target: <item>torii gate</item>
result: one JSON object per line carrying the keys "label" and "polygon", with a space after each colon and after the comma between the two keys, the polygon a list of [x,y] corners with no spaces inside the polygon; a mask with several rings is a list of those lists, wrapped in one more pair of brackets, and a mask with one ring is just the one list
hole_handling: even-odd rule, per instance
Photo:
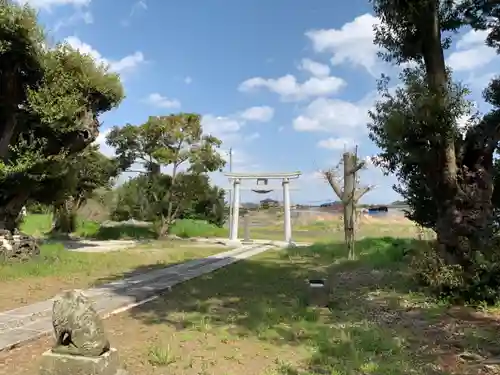
{"label": "torii gate", "polygon": [[240,185],[243,180],[256,180],[256,184],[257,186],[250,189],[251,190],[258,193],[264,193],[271,192],[275,188],[267,189],[266,188],[269,179],[282,180],[284,215],[284,236],[286,242],[292,242],[292,236],[291,214],[290,205],[290,189],[289,184],[291,179],[298,179],[302,172],[296,171],[297,172],[285,173],[226,173],[225,176],[228,177],[232,184],[233,188],[231,221],[230,226],[230,241],[238,241],[239,208],[240,204]]}

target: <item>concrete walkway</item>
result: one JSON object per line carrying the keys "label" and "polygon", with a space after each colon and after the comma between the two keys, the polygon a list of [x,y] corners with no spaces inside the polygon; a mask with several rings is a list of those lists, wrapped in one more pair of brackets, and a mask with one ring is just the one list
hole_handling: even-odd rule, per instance
{"label": "concrete walkway", "polygon": [[[117,281],[87,290],[86,294],[94,300],[95,306],[99,313],[105,317],[124,311],[157,298],[159,293],[185,281],[213,271],[238,261],[266,251],[280,245],[272,244],[255,244],[244,245],[235,249],[201,259],[194,260],[181,264],[149,272],[129,278]],[[52,324],[51,319],[53,299],[52,299],[0,313],[0,351],[8,350],[52,332]]]}

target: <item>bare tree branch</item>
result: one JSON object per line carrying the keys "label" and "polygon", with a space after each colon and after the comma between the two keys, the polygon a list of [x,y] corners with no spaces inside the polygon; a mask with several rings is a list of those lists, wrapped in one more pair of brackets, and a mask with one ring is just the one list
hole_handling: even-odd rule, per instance
{"label": "bare tree branch", "polygon": [[340,200],[343,200],[343,191],[337,179],[337,176],[334,169],[331,169],[327,170],[322,172],[322,173],[325,179],[329,184],[332,188]]}
{"label": "bare tree branch", "polygon": [[372,190],[377,186],[373,185],[370,185],[368,186],[362,187],[357,189],[354,196],[355,202],[356,203],[360,200],[362,196],[363,196],[367,193]]}
{"label": "bare tree branch", "polygon": [[349,174],[353,174],[358,172],[360,170],[365,167],[366,163],[365,161],[362,161],[358,163],[352,170],[348,171]]}

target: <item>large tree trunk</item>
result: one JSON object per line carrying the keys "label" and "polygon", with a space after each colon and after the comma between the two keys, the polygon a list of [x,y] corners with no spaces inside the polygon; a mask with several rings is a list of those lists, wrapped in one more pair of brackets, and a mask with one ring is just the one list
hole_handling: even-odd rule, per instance
{"label": "large tree trunk", "polygon": [[470,130],[466,137],[463,147],[460,151],[460,164],[458,180],[460,184],[457,188],[452,204],[444,205],[440,208],[437,225],[438,242],[440,247],[440,252],[444,260],[449,264],[460,264],[466,269],[474,264],[474,251],[483,251],[489,249],[494,236],[493,210],[494,174],[493,153],[500,139],[496,119],[485,117],[481,124]]}
{"label": "large tree trunk", "polygon": [[76,230],[76,210],[77,208],[73,198],[68,198],[63,202],[54,206],[54,219],[52,231],[58,233],[68,235],[72,233]]}
{"label": "large tree trunk", "polygon": [[14,135],[16,128],[17,123],[15,115],[11,115],[9,119],[7,119],[6,124],[4,124],[3,130],[0,134],[0,159],[5,160],[9,152],[9,146]]}
{"label": "large tree trunk", "polygon": [[[439,251],[444,260],[450,264],[459,264],[468,263],[468,255],[471,250],[471,246],[477,246],[476,231],[483,233],[488,225],[488,217],[491,211],[491,194],[488,199],[492,184],[489,180],[488,172],[481,165],[474,165],[475,170],[457,171],[457,160],[457,153],[455,147],[456,136],[453,124],[444,125],[436,124],[435,129],[442,129],[437,150],[437,167],[435,176],[428,176],[431,183],[434,187],[433,192],[438,204],[438,215],[436,228]],[[422,35],[422,52],[426,69],[427,82],[431,93],[435,96],[437,109],[445,107],[448,80],[441,38],[441,28],[438,11],[439,0],[428,1],[428,7],[422,14],[420,28]],[[437,110],[436,121],[443,121]],[[478,167],[484,171],[483,175],[478,174]],[[461,174],[460,184],[457,180],[457,174]],[[475,181],[476,177],[483,178],[483,181]],[[481,213],[477,212],[478,207],[485,211]],[[469,194],[465,193],[464,188],[469,190]],[[469,184],[474,186],[471,191]]]}
{"label": "large tree trunk", "polygon": [[343,157],[344,167],[344,191],[343,196],[344,228],[345,240],[348,252],[348,259],[354,260],[355,256],[355,235],[354,231],[355,229],[354,224],[355,206],[357,202],[355,202],[356,183],[354,170],[355,170],[357,163],[357,155],[349,153],[344,153]]}
{"label": "large tree trunk", "polygon": [[0,229],[5,229],[11,231],[17,230],[21,220],[20,213],[22,208],[26,203],[28,199],[29,195],[27,192],[20,192],[16,194],[11,196],[7,196],[0,201]]}

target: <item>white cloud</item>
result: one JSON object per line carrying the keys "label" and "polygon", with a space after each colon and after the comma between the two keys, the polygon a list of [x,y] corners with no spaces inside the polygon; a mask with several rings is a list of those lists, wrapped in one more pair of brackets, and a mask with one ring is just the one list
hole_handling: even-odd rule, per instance
{"label": "white cloud", "polygon": [[111,129],[107,129],[105,130],[100,132],[94,143],[95,144],[99,146],[100,152],[109,157],[114,157],[115,155],[115,150],[111,147],[107,145],[106,144],[106,138],[109,133],[110,133]]}
{"label": "white cloud", "polygon": [[234,113],[227,116],[216,116],[212,114],[207,114],[202,117],[202,125],[204,133],[213,135],[221,139],[226,147],[231,147],[240,144],[244,141],[250,141],[260,137],[260,134],[254,133],[248,136],[243,136],[241,133],[247,122],[266,122],[271,120],[274,115],[274,109],[268,106],[254,106],[256,107],[251,107],[241,112]]}
{"label": "white cloud", "polygon": [[225,149],[221,150],[221,154],[223,158],[227,163],[231,162],[234,166],[235,164],[240,166],[248,163],[249,159],[249,155],[245,153],[242,149],[236,149],[232,148],[230,149]]}
{"label": "white cloud", "polygon": [[371,107],[371,103],[368,99],[364,99],[358,103],[354,103],[336,99],[318,98],[310,103],[305,109],[304,113],[298,116],[293,122],[293,126],[295,130],[300,131],[340,133],[349,136],[366,130],[366,125],[369,121],[368,111]]}
{"label": "white cloud", "polygon": [[170,99],[158,93],[152,93],[147,97],[146,102],[151,105],[159,108],[176,109],[181,107],[181,102],[176,99]]}
{"label": "white cloud", "polygon": [[188,85],[191,84],[193,80],[192,79],[190,76],[188,76],[184,78],[185,85],[186,84]]}
{"label": "white cloud", "polygon": [[244,122],[236,118],[229,116],[215,116],[211,114],[207,114],[202,117],[202,125],[204,133],[213,135],[217,137],[223,141],[227,145],[233,144],[241,139],[240,134],[240,130],[244,127]]}
{"label": "white cloud", "polygon": [[148,7],[146,1],[144,0],[137,0],[132,6],[129,14],[127,18],[121,21],[121,24],[126,27],[129,26],[134,15],[139,11],[147,11]]}
{"label": "white cloud", "polygon": [[53,7],[58,6],[70,5],[77,6],[88,6],[92,0],[14,0],[17,4],[23,5],[27,4],[35,8],[48,10]]}
{"label": "white cloud", "polygon": [[305,71],[316,77],[326,77],[330,75],[330,68],[328,65],[317,62],[310,59],[305,58],[304,60],[303,58],[299,67],[300,69]]}
{"label": "white cloud", "polygon": [[459,39],[456,44],[456,49],[463,49],[473,47],[484,44],[487,37],[490,31],[488,30],[470,30]]}
{"label": "white cloud", "polygon": [[74,14],[69,17],[65,19],[63,19],[56,23],[54,27],[54,32],[56,32],[62,28],[68,27],[73,25],[82,21],[86,24],[92,24],[94,21],[92,13],[88,11],[77,10]]}
{"label": "white cloud", "polygon": [[341,150],[352,147],[355,143],[354,139],[348,138],[335,138],[331,137],[331,138],[320,140],[317,145],[319,148],[323,148],[331,150]]}
{"label": "white cloud", "polygon": [[450,55],[447,60],[448,65],[455,71],[468,71],[480,68],[492,62],[497,56],[496,52],[493,48],[489,47],[485,44],[485,40],[488,34],[488,30],[470,30],[459,39],[455,46],[457,50]]}
{"label": "white cloud", "polygon": [[136,67],[145,61],[143,54],[139,51],[125,57],[117,61],[111,61],[110,64],[111,70],[117,72],[122,73],[134,70]]}
{"label": "white cloud", "polygon": [[81,41],[78,37],[74,36],[70,36],[64,40],[73,48],[79,51],[84,54],[88,54],[94,58],[96,62],[109,66],[111,70],[117,73],[126,73],[134,70],[140,65],[145,62],[142,52],[136,52],[131,55],[126,56],[118,60],[112,60],[105,58],[96,50],[88,44]]}
{"label": "white cloud", "polygon": [[132,13],[136,10],[138,9],[147,10],[148,8],[147,4],[145,0],[139,0],[134,4],[132,9]]}
{"label": "white cloud", "polygon": [[312,41],[314,50],[320,53],[332,53],[331,61],[332,65],[338,65],[345,63],[361,66],[368,70],[370,73],[375,74],[374,69],[377,62],[377,55],[378,47],[373,43],[374,37],[374,26],[380,23],[377,18],[369,14],[365,14],[355,18],[353,21],[345,24],[339,29],[327,29],[311,30],[306,32],[306,36]]}
{"label": "white cloud", "polygon": [[253,133],[246,137],[245,140],[249,142],[260,138],[260,133],[256,132],[254,133]]}
{"label": "white cloud", "polygon": [[265,88],[279,95],[283,101],[297,101],[309,98],[334,94],[347,84],[342,78],[332,76],[322,77],[313,77],[302,83],[297,82],[296,77],[290,74],[276,79],[267,79],[260,77],[251,78],[241,83],[238,89],[242,92],[250,92],[261,88]]}
{"label": "white cloud", "polygon": [[248,121],[267,122],[273,118],[274,114],[274,109],[268,106],[255,106],[247,109],[240,114],[241,118]]}

